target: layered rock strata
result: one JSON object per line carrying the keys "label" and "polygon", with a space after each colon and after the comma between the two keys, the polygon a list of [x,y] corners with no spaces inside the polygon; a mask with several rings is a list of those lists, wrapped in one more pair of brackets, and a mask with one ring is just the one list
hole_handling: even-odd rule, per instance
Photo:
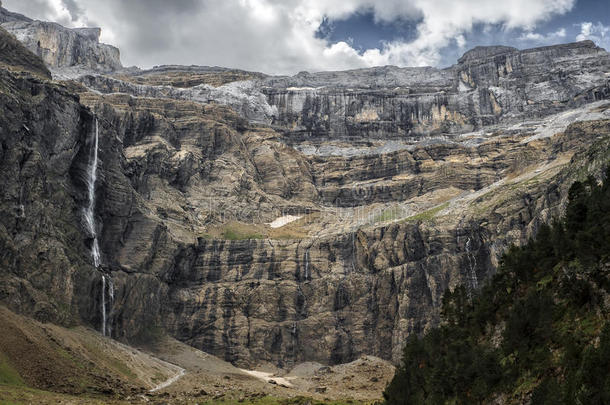
{"label": "layered rock strata", "polygon": [[[607,98],[608,54],[587,42],[527,51],[498,47],[474,49],[449,70],[386,68],[280,77],[250,76],[235,71],[165,68],[148,73],[123,71],[112,76],[88,75],[62,84],[47,80],[24,47],[10,65],[25,68],[20,73],[0,68],[0,183],[5,191],[0,202],[0,302],[42,320],[68,324],[85,322],[99,330],[103,313],[114,338],[130,341],[152,336],[161,331],[240,366],[268,362],[285,368],[304,361],[343,364],[366,353],[397,361],[405,338],[436,324],[443,290],[464,283],[472,292],[494,272],[500,254],[511,243],[522,243],[563,208],[571,182],[588,174],[598,175],[609,159],[610,107]],[[102,263],[96,271],[90,256],[92,237],[83,225],[82,210],[88,201],[85,178],[95,120],[99,123],[99,160],[94,211]],[[270,108],[259,121],[225,99],[197,95],[202,91],[225,91],[228,85],[253,90],[237,98]],[[102,274],[113,280],[113,299],[102,312]],[[254,121],[273,122],[272,127]]]}
{"label": "layered rock strata", "polygon": [[589,40],[578,43],[520,51],[509,47],[476,48],[468,52],[453,66],[447,69],[382,67],[342,72],[303,73],[292,77],[266,79],[263,90],[269,99],[269,104],[278,108],[278,114],[272,123],[282,129],[287,137],[293,141],[345,138],[384,139],[419,138],[423,136],[461,133],[500,123],[539,117],[608,97],[610,90],[609,80],[610,60],[609,54]]}
{"label": "layered rock strata", "polygon": [[[91,71],[110,72],[122,68],[119,49],[99,42],[101,28],[78,28],[70,29],[53,22],[37,21],[16,13],[12,13],[0,7],[0,26],[12,34],[32,52],[40,57],[48,67],[55,70],[59,69],[79,68],[84,71]],[[73,70],[78,73],[79,69]]]}

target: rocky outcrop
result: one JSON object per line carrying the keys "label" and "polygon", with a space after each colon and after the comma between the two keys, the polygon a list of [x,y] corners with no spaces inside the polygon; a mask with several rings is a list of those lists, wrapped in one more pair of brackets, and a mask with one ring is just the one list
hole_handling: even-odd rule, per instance
{"label": "rocky outcrop", "polygon": [[[534,169],[523,179],[482,191],[476,201],[456,200],[441,210],[437,219],[423,215],[388,225],[372,224],[346,232],[299,240],[220,240],[201,237],[192,243],[179,243],[173,235],[176,228],[167,222],[161,225],[151,217],[132,217],[128,233],[123,233],[124,246],[117,245],[115,280],[124,280],[130,293],[116,305],[115,329],[124,333],[135,330],[137,323],[124,324],[140,315],[132,312],[140,299],[130,283],[130,273],[153,272],[161,281],[156,291],[160,316],[156,321],[179,339],[237,364],[248,364],[267,361],[286,367],[302,361],[314,360],[325,363],[347,362],[366,352],[397,361],[405,337],[413,333],[420,333],[437,322],[440,299],[445,289],[463,283],[474,290],[492,273],[500,254],[510,243],[525,241],[544,222],[560,212],[572,174],[561,171],[560,157],[557,165],[548,167],[537,178]],[[531,158],[545,160],[564,149],[577,150],[581,141],[610,133],[607,121],[593,127],[573,127],[567,137],[542,147],[545,155]],[[600,157],[607,156],[607,144]]]}
{"label": "rocky outcrop", "polygon": [[42,61],[38,57],[22,46],[20,42],[0,26],[0,63],[2,66],[15,72],[29,72],[47,79],[51,79],[51,74]]}
{"label": "rocky outcrop", "polygon": [[79,68],[83,70],[90,70],[104,72],[109,72],[122,68],[119,50],[112,46],[99,43],[101,28],[81,28],[69,29],[53,22],[35,21],[15,13],[11,13],[0,7],[0,25],[6,30],[12,34],[32,52],[41,57],[45,64],[52,69]]}
{"label": "rocky outcrop", "polygon": [[[269,124],[277,112],[277,108],[270,106],[267,101],[266,97],[252,80],[229,81],[219,86],[215,86],[204,83],[182,88],[170,85],[155,85],[132,83],[137,80],[128,81],[101,75],[84,75],[78,79],[83,84],[89,88],[94,89],[105,94],[118,92],[140,97],[168,98],[180,100],[187,100],[205,104],[216,103],[228,106],[248,120],[253,122]],[[220,81],[225,76],[220,76]]]}
{"label": "rocky outcrop", "polygon": [[33,20],[21,14],[12,12],[2,7],[2,2],[0,2],[0,24],[8,22],[13,22],[17,21],[24,22],[32,22]]}
{"label": "rocky outcrop", "polygon": [[291,77],[273,76],[209,67],[159,67],[150,71],[128,70],[115,77],[87,76],[80,79],[89,88],[106,93],[119,91],[138,96],[177,98],[205,103],[214,102],[229,106],[248,120],[270,124],[283,134],[284,141],[294,146],[306,141],[318,143],[340,139],[355,141],[386,140],[417,141],[424,137],[449,136],[544,116],[610,97],[610,80],[607,75],[610,65],[610,55],[589,40],[577,43],[519,51],[509,47],[480,47],[466,53],[457,64],[447,69],[424,68],[401,68],[389,66],[338,72],[300,73]]}
{"label": "rocky outcrop", "polygon": [[[397,361],[405,336],[419,333],[437,322],[440,298],[445,289],[464,282],[474,289],[493,272],[499,255],[509,243],[525,241],[539,225],[561,210],[573,173],[561,172],[574,152],[586,150],[597,137],[610,133],[607,121],[565,128],[552,126],[549,119],[518,129],[499,131],[494,136],[418,146],[393,152],[350,157],[304,156],[280,144],[281,136],[267,129],[252,126],[225,108],[183,101],[85,93],[80,98],[97,110],[106,131],[117,131],[114,146],[101,154],[106,176],[100,191],[104,264],[116,283],[112,320],[114,337],[130,339],[140,333],[143,325],[157,325],[183,341],[242,366],[267,361],[286,367],[308,359],[330,364],[349,361],[366,352]],[[305,215],[301,236],[281,240],[254,235],[241,237],[213,233],[214,225],[226,224],[230,211],[240,213],[232,218],[257,225],[262,236],[277,207],[282,211],[298,210]],[[364,223],[358,221],[359,211],[350,207],[422,201],[420,208],[383,205]],[[603,118],[607,105],[585,107],[589,118]],[[567,133],[552,137],[535,134],[540,127]],[[398,191],[385,193],[383,187],[394,182]],[[335,208],[345,196],[347,212]],[[583,157],[574,159],[574,168],[584,165]],[[594,152],[601,160],[606,152]]]}
{"label": "rocky outcrop", "polygon": [[167,65],[163,65],[143,70],[136,68],[128,68],[122,73],[115,76],[123,80],[138,84],[154,86],[170,86],[180,88],[188,88],[204,84],[216,87],[229,83],[237,81],[243,81],[266,78],[265,74],[221,67],[195,66]]}

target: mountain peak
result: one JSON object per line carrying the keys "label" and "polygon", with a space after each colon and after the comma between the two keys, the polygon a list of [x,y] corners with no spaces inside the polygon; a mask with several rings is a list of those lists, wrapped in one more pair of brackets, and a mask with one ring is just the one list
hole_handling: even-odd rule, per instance
{"label": "mountain peak", "polygon": [[98,42],[102,29],[96,27],[68,28],[53,22],[33,20],[20,14],[11,12],[3,8],[0,3],[0,26],[16,37],[33,53],[41,58],[50,69],[73,68],[86,71],[109,72],[122,68],[119,51],[116,47]]}
{"label": "mountain peak", "polygon": [[507,46],[496,45],[494,46],[477,46],[471,49],[464,53],[462,57],[458,59],[458,63],[463,63],[468,62],[474,60],[483,59],[491,57],[509,53],[518,52],[518,49],[513,47]]}

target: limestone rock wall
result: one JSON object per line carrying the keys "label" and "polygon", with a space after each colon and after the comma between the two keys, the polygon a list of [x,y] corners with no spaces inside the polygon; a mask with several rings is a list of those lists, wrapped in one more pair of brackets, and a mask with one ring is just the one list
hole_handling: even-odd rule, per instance
{"label": "limestone rock wall", "polygon": [[78,98],[61,87],[49,85],[34,77],[19,77],[0,69],[0,82],[3,89],[0,93],[0,186],[3,190],[0,203],[0,300],[17,312],[32,315],[42,321],[69,324],[89,319],[93,303],[88,300],[99,276],[90,265],[89,238],[84,232],[82,209],[86,200],[86,187],[83,180],[89,146],[87,139],[93,128],[92,115],[78,102]]}
{"label": "limestone rock wall", "polygon": [[[388,68],[274,78],[267,83],[269,99],[286,118],[297,105],[293,118],[276,121],[282,132],[251,122],[227,106],[153,93],[141,98],[127,94],[139,88],[114,79],[92,78],[100,86],[124,86],[121,94],[92,92],[80,83],[60,84],[0,68],[0,270],[0,301],[13,309],[46,321],[102,327],[102,272],[114,285],[114,299],[105,301],[112,337],[130,342],[165,331],[183,341],[239,365],[251,366],[264,361],[287,367],[306,360],[341,364],[366,353],[397,361],[405,338],[437,324],[440,299],[446,288],[464,284],[472,291],[494,272],[499,256],[510,243],[521,243],[562,210],[571,181],[595,172],[608,162],[610,127],[608,103],[596,103],[565,116],[544,119],[545,114],[606,96],[607,54],[586,43],[557,48],[518,52],[507,48],[477,49],[448,71]],[[329,138],[342,133],[351,136],[392,137],[404,127],[404,136],[431,134],[451,116],[448,132],[466,130],[488,122],[498,123],[529,114],[540,114],[532,125],[499,125],[487,136],[417,144],[390,152],[334,156],[306,155],[287,145],[297,137]],[[84,173],[89,163],[95,118],[99,126],[99,161],[95,213],[101,251],[101,266],[96,271],[90,258],[91,239],[82,222],[87,197]],[[303,220],[274,235],[269,225],[279,212],[305,212]],[[392,209],[394,204],[413,213],[394,217],[383,212],[371,222],[357,222],[357,210]],[[236,223],[249,226],[245,235],[229,229]],[[402,90],[378,89],[379,83],[406,87]],[[330,86],[334,82],[332,91],[289,88]],[[96,32],[74,34],[91,41]],[[355,76],[363,88],[349,90]],[[494,99],[483,96],[490,88],[498,93]],[[462,124],[454,119],[458,113],[468,118]]]}
{"label": "limestone rock wall", "polygon": [[[114,338],[132,340],[160,328],[182,340],[237,364],[250,366],[265,360],[285,367],[309,359],[331,364],[349,361],[364,353],[398,361],[403,340],[411,333],[419,333],[438,322],[439,301],[445,289],[464,282],[473,289],[494,271],[498,256],[509,243],[523,241],[561,209],[569,184],[586,162],[598,161],[601,166],[607,153],[608,122],[573,125],[564,135],[523,143],[522,138],[491,141],[474,149],[436,145],[345,162],[343,158],[306,160],[278,140],[268,129],[253,127],[226,108],[164,99],[134,99],[126,95],[81,95],[81,100],[91,105],[100,121],[100,161],[96,211],[103,260],[100,272],[92,267],[87,236],[80,222],[86,193],[81,174],[86,167],[94,116],[63,88],[5,74],[2,81],[21,90],[19,103],[3,92],[2,182],[5,192],[2,203],[2,302],[44,320],[67,323],[83,321],[97,329],[101,323],[101,271],[113,278],[115,298],[107,311]],[[343,170],[356,182],[393,173],[396,161],[406,163],[399,170],[429,180],[416,194],[423,195],[452,182],[441,177],[440,163],[454,158],[457,174],[453,187],[483,187],[491,177],[525,169],[514,163],[530,157],[533,161],[560,161],[563,154],[577,153],[571,166],[566,162],[531,179],[479,195],[470,205],[457,206],[437,220],[414,220],[368,226],[308,238],[279,240],[221,240],[200,233],[221,205],[206,212],[202,203],[211,192],[213,202],[262,211],[277,205],[308,206],[322,176],[330,187],[340,183],[338,174]],[[606,139],[606,147],[583,154],[596,139]],[[283,189],[282,178],[293,179],[298,188]],[[240,170],[260,175],[232,178]]]}
{"label": "limestone rock wall", "polygon": [[97,71],[108,72],[121,69],[120,53],[118,48],[105,44],[99,43],[101,28],[79,28],[71,29],[52,22],[36,21],[15,13],[11,13],[0,7],[0,25],[24,44],[26,48],[40,57],[49,68],[53,69],[75,67]]}
{"label": "limestone rock wall", "polygon": [[288,78],[268,78],[263,85],[271,105],[279,109],[273,123],[284,131],[288,139],[294,141],[342,138],[397,138],[402,139],[433,135],[466,132],[502,122],[547,115],[608,96],[608,72],[610,68],[610,55],[589,40],[578,43],[520,51],[509,47],[480,48],[469,52],[455,65],[447,69],[382,67],[341,72],[304,73]]}
{"label": "limestone rock wall", "polygon": [[195,101],[201,103],[216,103],[229,106],[244,118],[252,122],[269,124],[278,111],[275,107],[268,104],[266,96],[262,93],[254,81],[250,80],[230,82],[216,87],[206,84],[200,84],[185,88],[179,88],[167,85],[158,85],[138,84],[116,78],[100,75],[84,75],[78,80],[89,88],[105,93],[119,92],[140,97],[166,98]]}
{"label": "limestone rock wall", "polygon": [[24,72],[30,72],[45,78],[51,78],[51,74],[42,61],[35,55],[28,50],[24,48],[20,42],[4,29],[0,27],[0,65],[13,71]]}
{"label": "limestone rock wall", "polygon": [[[525,241],[539,226],[561,211],[573,173],[556,168],[544,173],[541,178],[485,193],[471,206],[458,207],[437,221],[419,220],[397,222],[297,240],[244,239],[232,240],[210,238],[186,227],[197,222],[180,217],[191,215],[185,207],[196,202],[197,182],[205,179],[205,187],[219,195],[221,188],[209,180],[223,174],[220,166],[205,172],[189,169],[187,177],[176,177],[185,170],[167,153],[149,143],[161,133],[179,154],[199,130],[198,148],[209,151],[216,162],[228,160],[232,154],[257,160],[258,149],[248,145],[249,131],[234,132],[240,121],[226,121],[227,116],[213,114],[212,121],[225,120],[227,135],[222,138],[191,124],[170,130],[163,128],[163,116],[184,117],[183,104],[166,101],[130,100],[133,111],[120,103],[121,95],[100,97],[103,102],[96,107],[104,122],[112,123],[104,132],[123,127],[110,149],[107,143],[102,156],[105,178],[100,190],[104,262],[115,283],[115,298],[111,319],[116,338],[133,339],[149,325],[160,327],[179,339],[239,365],[248,366],[265,361],[287,367],[303,361],[342,363],[367,353],[398,361],[403,340],[411,333],[419,333],[438,322],[439,303],[445,289],[463,283],[474,289],[493,273],[500,253],[511,243]],[[471,148],[432,145],[413,152],[397,152],[396,160],[409,163],[400,169],[430,183],[412,191],[419,196],[436,189],[450,186],[481,189],[510,170],[520,170],[524,160],[553,161],[565,153],[584,151],[599,137],[610,132],[607,121],[596,126],[576,125],[564,135],[527,144],[511,137]],[[384,155],[356,159],[347,163],[338,158],[310,163],[314,178],[328,176],[327,183],[337,182],[332,173],[349,173],[354,181],[380,175],[378,162],[392,162],[393,157]],[[439,163],[451,158],[464,164],[454,166],[455,177],[439,169]],[[154,108],[156,114],[147,121],[145,110]],[[234,147],[245,141],[247,155]],[[126,159],[120,155],[120,139],[126,148]],[[247,204],[265,204],[249,195]],[[259,179],[262,189],[274,180]],[[127,141],[126,134],[138,133],[137,138]],[[574,168],[582,165],[581,157],[574,159]],[[206,160],[204,156],[195,159],[195,166]],[[288,204],[302,204],[298,196]],[[131,115],[135,124],[125,124]],[[249,189],[256,191],[256,180]],[[173,195],[171,202],[162,195]],[[368,158],[376,163],[363,164]]]}

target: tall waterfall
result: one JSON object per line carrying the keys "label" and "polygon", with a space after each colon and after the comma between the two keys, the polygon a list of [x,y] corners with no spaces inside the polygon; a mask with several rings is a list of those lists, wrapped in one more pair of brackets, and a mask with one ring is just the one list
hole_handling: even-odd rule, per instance
{"label": "tall waterfall", "polygon": [[100,252],[95,223],[95,215],[94,211],[95,207],[95,185],[97,178],[98,154],[99,127],[97,117],[95,120],[95,129],[93,142],[93,146],[90,153],[89,165],[87,169],[87,176],[86,180],[88,191],[88,204],[84,211],[85,224],[89,233],[93,238],[91,249],[94,267],[98,269],[100,262]]}
{"label": "tall waterfall", "polygon": [[[95,119],[95,130],[92,135],[93,139],[91,140],[93,145],[90,150],[86,181],[88,194],[88,203],[84,211],[85,223],[87,230],[93,239],[91,247],[91,253],[95,269],[99,268],[100,262],[100,251],[95,220],[95,189],[97,177],[99,137],[99,125],[97,117]],[[101,315],[102,319],[101,330],[103,336],[111,336],[112,331],[108,321],[109,316],[108,309],[112,309],[114,298],[114,286],[112,278],[102,273],[101,304]]]}
{"label": "tall waterfall", "polygon": [[[114,299],[114,284],[112,278],[109,278],[109,288],[108,286],[109,294],[109,304],[110,314],[112,311]],[[111,325],[108,321],[108,314],[106,317],[107,319],[105,328],[108,336],[112,336],[112,330]]]}
{"label": "tall waterfall", "polygon": [[112,336],[112,329],[110,324],[109,326],[109,313],[108,309],[112,310],[114,299],[114,284],[112,278],[108,277],[104,274],[102,274],[101,304],[101,312],[102,318],[101,331],[103,336]]}

